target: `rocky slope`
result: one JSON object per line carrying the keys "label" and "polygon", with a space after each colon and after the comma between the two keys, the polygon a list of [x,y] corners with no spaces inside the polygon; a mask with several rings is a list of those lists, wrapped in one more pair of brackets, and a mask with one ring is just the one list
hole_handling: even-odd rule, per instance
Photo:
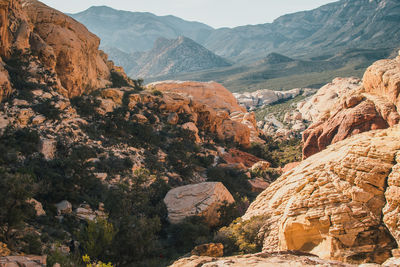
{"label": "rocky slope", "polygon": [[162,38],[157,39],[152,50],[146,52],[135,58],[136,65],[135,67],[126,69],[127,73],[132,77],[139,77],[148,78],[157,76],[170,75],[180,73],[184,73],[222,67],[226,67],[231,65],[228,61],[216,55],[199,44],[186,37],[181,36],[173,40]]}

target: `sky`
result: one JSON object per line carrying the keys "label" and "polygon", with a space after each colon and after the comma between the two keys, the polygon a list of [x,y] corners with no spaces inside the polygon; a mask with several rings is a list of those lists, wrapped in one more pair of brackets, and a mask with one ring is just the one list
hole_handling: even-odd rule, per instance
{"label": "sky", "polygon": [[250,24],[259,24],[271,22],[276,18],[282,15],[298,11],[314,9],[324,4],[337,1],[338,0],[66,0],[40,0],[46,4],[65,13],[76,13],[85,10],[91,6],[98,6],[105,5],[117,9],[130,11],[149,12],[159,15],[174,15],[186,20],[203,22],[215,28],[240,26]]}

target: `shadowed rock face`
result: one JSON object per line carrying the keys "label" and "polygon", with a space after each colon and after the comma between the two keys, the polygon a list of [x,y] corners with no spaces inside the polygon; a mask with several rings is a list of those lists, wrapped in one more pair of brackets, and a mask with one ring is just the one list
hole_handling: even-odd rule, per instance
{"label": "shadowed rock face", "polygon": [[312,253],[327,259],[334,259],[352,263],[371,262],[382,263],[391,256],[391,250],[397,247],[395,239],[399,242],[397,209],[399,209],[398,190],[400,184],[397,165],[395,159],[400,150],[400,126],[395,126],[389,129],[372,131],[356,135],[335,144],[303,161],[299,166],[281,176],[278,180],[270,185],[251,205],[243,218],[247,220],[258,215],[268,215],[269,217],[264,226],[265,234],[263,249],[267,251],[292,250],[298,250]]}
{"label": "shadowed rock face", "polygon": [[[66,96],[73,97],[89,91],[105,87],[111,84],[110,79],[111,70],[116,70],[113,64],[107,60],[107,56],[98,49],[100,42],[99,38],[90,32],[81,24],[66,15],[35,0],[1,0],[0,5],[0,56],[2,60],[0,64],[0,99],[11,92],[10,82],[5,62],[11,58],[17,50],[31,54],[29,71],[33,73],[35,69],[43,69],[55,77],[55,86]],[[37,76],[42,75],[37,71]],[[36,62],[34,67],[32,62]]]}
{"label": "shadowed rock face", "polygon": [[[363,80],[363,85],[359,86],[358,88],[351,84],[351,80],[347,81],[348,85],[346,91],[340,90],[343,86],[339,83],[337,89],[333,83],[333,87],[323,87],[321,92],[326,92],[326,96],[332,95],[332,91],[338,90],[342,92],[340,97],[336,99],[336,103],[327,102],[327,108],[323,109],[323,113],[315,117],[312,112],[308,112],[314,122],[303,134],[303,157],[306,158],[324,149],[329,145],[359,133],[379,129],[384,129],[399,123],[400,116],[397,110],[400,106],[398,96],[400,92],[400,56],[392,60],[382,60],[375,63],[366,70]],[[319,106],[324,103],[316,101],[316,105]],[[319,100],[315,96],[313,100]]]}

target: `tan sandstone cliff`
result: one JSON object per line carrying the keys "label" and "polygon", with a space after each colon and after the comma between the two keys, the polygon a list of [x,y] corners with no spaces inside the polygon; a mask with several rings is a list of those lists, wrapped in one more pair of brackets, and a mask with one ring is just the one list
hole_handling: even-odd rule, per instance
{"label": "tan sandstone cliff", "polygon": [[17,50],[27,53],[38,59],[38,65],[29,67],[31,72],[43,69],[55,75],[55,86],[66,96],[73,97],[89,91],[105,87],[111,85],[110,79],[111,71],[116,69],[112,63],[107,60],[107,56],[98,49],[100,42],[99,38],[90,32],[80,23],[60,12],[51,8],[36,0],[0,0],[0,58],[4,59],[0,61],[0,99],[11,92],[10,80],[3,63],[10,59]]}
{"label": "tan sandstone cliff", "polygon": [[400,183],[396,159],[400,149],[400,126],[383,130],[372,131],[357,135],[332,145],[304,161],[297,167],[282,176],[262,193],[257,198],[251,205],[243,218],[247,220],[258,215],[268,215],[269,219],[265,223],[260,234],[264,235],[264,251],[298,250],[315,254],[326,259],[334,259],[354,263],[371,262],[382,263],[392,255],[392,249],[396,249],[399,241],[398,218],[397,212],[400,198],[398,192]]}

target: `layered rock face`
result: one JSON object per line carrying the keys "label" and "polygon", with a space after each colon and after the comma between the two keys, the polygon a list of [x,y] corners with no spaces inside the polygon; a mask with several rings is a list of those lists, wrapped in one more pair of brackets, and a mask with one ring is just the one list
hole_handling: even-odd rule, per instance
{"label": "layered rock face", "polygon": [[326,259],[334,259],[354,263],[371,262],[382,263],[391,256],[391,251],[397,247],[395,240],[399,241],[398,228],[398,212],[399,207],[398,194],[399,177],[397,165],[395,159],[400,150],[400,127],[396,126],[385,130],[372,131],[360,134],[334,144],[323,151],[305,160],[297,167],[281,176],[278,180],[269,186],[251,205],[242,219],[246,220],[259,215],[265,215],[270,216],[261,229],[260,234],[264,236],[264,242],[263,251],[298,250],[315,254]]}
{"label": "layered rock face", "polygon": [[171,223],[180,223],[184,218],[192,216],[203,216],[209,225],[217,225],[219,218],[218,208],[222,206],[225,203],[229,204],[235,202],[232,196],[222,183],[218,182],[207,182],[205,183],[189,185],[175,188],[169,191],[164,199],[166,205],[168,210],[168,218]]}
{"label": "layered rock face", "polygon": [[329,86],[325,88],[329,91],[321,90],[314,98],[317,100],[320,92],[324,98],[337,95],[336,91],[345,92],[335,101],[320,101],[316,101],[317,106],[323,106],[320,108],[308,108],[308,104],[302,107],[309,116],[314,122],[303,134],[304,147],[303,148],[303,156],[306,158],[324,149],[329,145],[361,132],[378,129],[384,129],[397,124],[400,120],[400,116],[397,110],[399,105],[397,96],[400,91],[400,56],[392,60],[385,60],[379,61],[370,66],[365,73],[363,80],[363,84],[356,88],[357,84],[356,81],[347,80],[348,86]]}
{"label": "layered rock face", "polygon": [[[100,42],[99,38],[92,34],[81,24],[66,15],[35,0],[1,0],[0,5],[0,56],[4,60],[0,61],[0,99],[11,92],[11,83],[3,63],[10,59],[17,50],[31,56],[29,72],[40,76],[42,68],[55,77],[53,86],[55,86],[66,96],[72,97],[80,95],[84,92],[106,87],[111,84],[110,80],[111,70],[115,70],[113,64],[107,60],[107,56],[98,49]],[[37,60],[36,64],[32,63]]]}
{"label": "layered rock face", "polygon": [[164,100],[166,103],[166,109],[175,112],[190,111],[190,113],[195,113],[193,119],[199,129],[204,129],[217,134],[218,138],[222,140],[231,140],[242,145],[249,146],[251,142],[264,142],[258,137],[260,133],[257,127],[254,113],[247,113],[245,109],[239,105],[232,93],[218,83],[212,82],[173,81],[172,81],[150,83],[147,87],[152,90],[157,90],[164,93]]}

